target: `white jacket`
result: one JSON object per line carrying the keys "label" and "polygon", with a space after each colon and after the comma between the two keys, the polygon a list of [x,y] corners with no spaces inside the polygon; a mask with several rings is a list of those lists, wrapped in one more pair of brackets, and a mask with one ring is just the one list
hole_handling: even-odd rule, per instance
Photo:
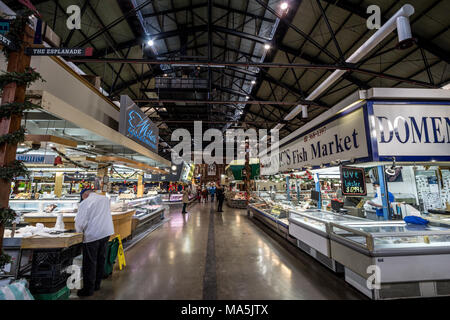
{"label": "white jacket", "polygon": [[82,232],[84,235],[83,243],[87,243],[92,242],[110,236],[114,234],[114,227],[110,207],[110,201],[107,197],[92,192],[88,197],[80,203],[77,214],[75,218],[75,227],[77,232]]}

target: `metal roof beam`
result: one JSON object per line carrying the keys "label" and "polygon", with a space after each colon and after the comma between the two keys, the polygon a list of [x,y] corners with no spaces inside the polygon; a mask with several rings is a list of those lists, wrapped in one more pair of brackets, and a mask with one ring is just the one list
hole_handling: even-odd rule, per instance
{"label": "metal roof beam", "polygon": [[[413,36],[418,40],[418,45],[421,47],[447,63],[450,63],[450,52],[448,52],[426,39],[417,35],[417,34],[413,32]],[[354,4],[349,1],[343,0],[322,0],[331,4],[339,7],[360,17],[364,19],[368,19],[368,15],[365,9]],[[387,17],[382,17],[382,24],[389,19],[385,18]]]}

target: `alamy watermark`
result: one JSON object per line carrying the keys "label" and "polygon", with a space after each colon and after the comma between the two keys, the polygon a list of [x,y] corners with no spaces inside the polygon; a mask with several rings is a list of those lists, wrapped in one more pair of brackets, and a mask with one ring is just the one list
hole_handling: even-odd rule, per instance
{"label": "alamy watermark", "polygon": [[368,265],[366,272],[371,275],[367,278],[366,285],[369,290],[377,290],[381,289],[381,270],[379,266],[375,265],[370,265],[369,267]]}
{"label": "alamy watermark", "polygon": [[81,10],[79,6],[77,5],[71,5],[67,7],[66,12],[66,13],[70,15],[67,19],[66,21],[66,25],[69,30],[73,30],[75,29],[80,30],[81,28]]}
{"label": "alamy watermark", "polygon": [[[269,134],[267,129],[228,129],[224,132],[218,129],[209,129],[203,132],[201,121],[194,121],[194,138],[187,129],[180,128],[173,131],[171,138],[172,142],[180,142],[172,148],[171,156],[173,164],[179,164],[183,161],[188,162],[192,161],[196,164],[204,163],[209,164],[218,164],[229,163],[234,160],[245,160],[247,152],[250,158],[257,158],[260,152],[268,149],[268,142]],[[278,155],[279,134],[279,130],[270,130],[270,134],[271,150],[267,153]],[[203,142],[211,142],[206,146],[203,150]],[[194,146],[192,151],[192,141]]]}

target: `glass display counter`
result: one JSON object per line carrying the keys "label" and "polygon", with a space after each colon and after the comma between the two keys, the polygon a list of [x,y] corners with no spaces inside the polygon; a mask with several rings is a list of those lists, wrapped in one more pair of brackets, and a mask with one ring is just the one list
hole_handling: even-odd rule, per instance
{"label": "glass display counter", "polygon": [[225,195],[226,199],[227,206],[233,208],[246,209],[247,207],[247,201],[245,196],[245,192],[235,191],[227,191]]}
{"label": "glass display counter", "polygon": [[303,211],[296,210],[289,213],[289,234],[297,240],[297,246],[304,251],[312,256],[320,262],[331,269],[336,272],[343,272],[343,267],[336,263],[336,262],[331,256],[330,235],[331,223],[345,223],[363,221],[368,221],[368,220],[361,218],[348,215],[337,214],[330,212],[323,211],[315,209],[311,209]]}
{"label": "glass display counter", "polygon": [[[345,280],[372,299],[388,299],[422,297],[443,296],[450,295],[450,228],[431,224],[426,226],[410,225],[403,222],[373,222],[336,224],[332,222],[330,233],[332,258],[345,266]],[[379,277],[379,287],[367,287],[367,281],[375,271]]]}
{"label": "glass display counter", "polygon": [[131,228],[132,236],[135,236],[148,230],[153,226],[164,220],[165,216],[165,209],[167,209],[167,205],[163,204],[162,198],[159,194],[155,196],[146,197],[127,201],[126,204],[128,210],[135,210],[135,213],[132,219],[132,223]]}

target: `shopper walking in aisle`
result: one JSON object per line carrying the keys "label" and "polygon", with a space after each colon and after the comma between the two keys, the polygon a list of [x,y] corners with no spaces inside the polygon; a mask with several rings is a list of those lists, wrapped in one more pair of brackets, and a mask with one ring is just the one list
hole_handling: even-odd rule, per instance
{"label": "shopper walking in aisle", "polygon": [[217,195],[218,205],[218,212],[223,212],[222,208],[225,197],[223,186],[219,185],[216,191]]}
{"label": "shopper walking in aisle", "polygon": [[210,187],[211,202],[214,202],[215,192],[216,192],[216,188],[214,185]]}
{"label": "shopper walking in aisle", "polygon": [[204,202],[206,203],[208,200],[208,191],[205,187],[202,192]]}
{"label": "shopper walking in aisle", "polygon": [[114,234],[114,229],[110,206],[110,201],[106,196],[100,195],[89,189],[83,189],[80,194],[81,200],[75,220],[75,228],[77,232],[83,233],[83,260],[82,264],[83,282],[83,288],[77,292],[78,296],[91,296],[96,291],[100,289],[100,285],[103,278],[106,258],[107,244],[110,236]]}
{"label": "shopper walking in aisle", "polygon": [[197,199],[199,203],[201,203],[202,193],[202,191],[199,187],[197,190]]}
{"label": "shopper walking in aisle", "polygon": [[182,201],[183,203],[182,214],[186,214],[187,213],[186,209],[187,205],[189,202],[189,193],[188,188],[189,187],[185,186],[182,192]]}

